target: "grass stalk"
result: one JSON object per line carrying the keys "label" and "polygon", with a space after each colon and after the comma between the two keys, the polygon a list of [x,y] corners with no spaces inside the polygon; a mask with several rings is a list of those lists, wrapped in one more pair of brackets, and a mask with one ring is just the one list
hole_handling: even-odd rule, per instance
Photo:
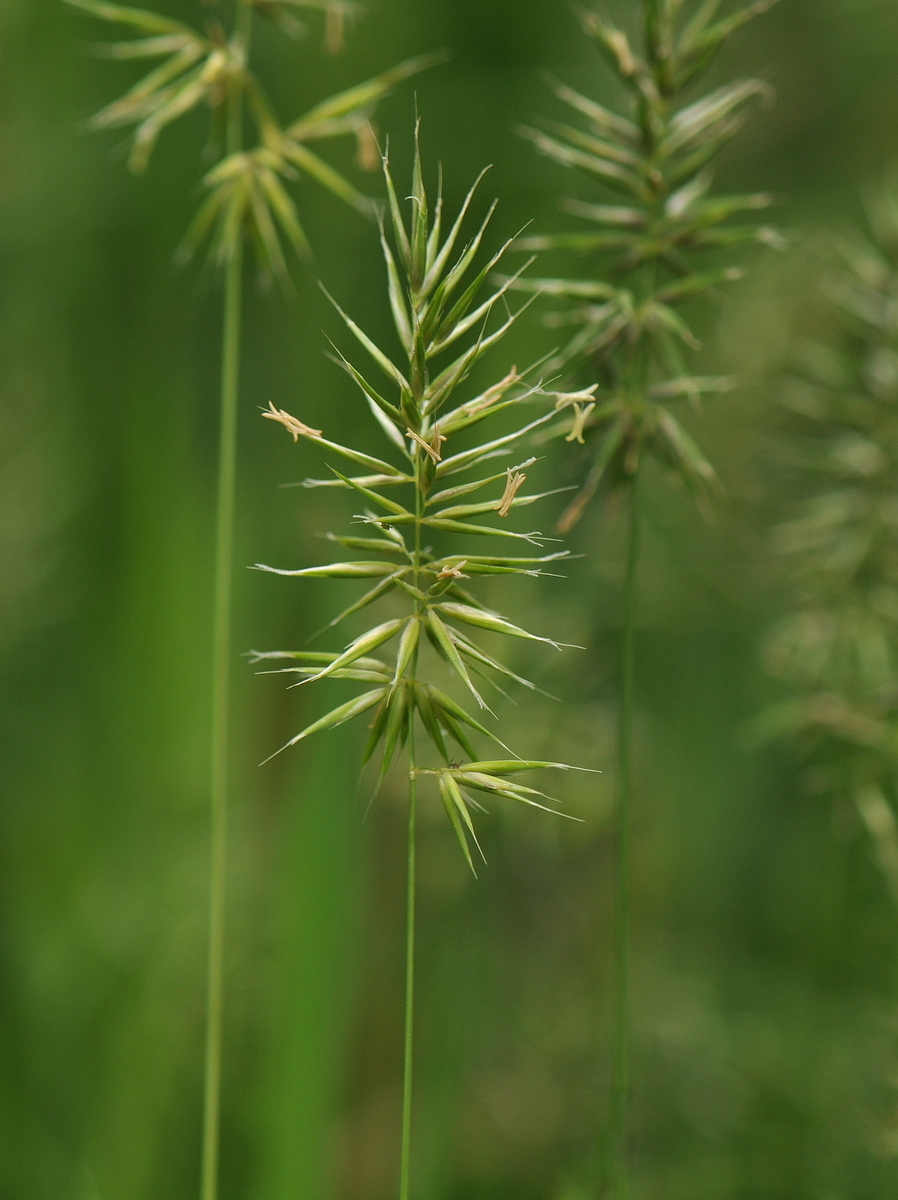
{"label": "grass stalk", "polygon": [[636,624],[638,600],[638,579],[642,526],[640,473],[637,467],[628,493],[629,511],[626,570],[624,583],[622,621],[621,696],[618,732],[618,797],[615,852],[614,941],[615,986],[614,991],[614,1046],[610,1134],[611,1195],[617,1200],[629,1200],[629,1114],[631,1031],[630,1000],[631,946],[631,840],[633,797],[633,729],[635,694]]}
{"label": "grass stalk", "polygon": [[[207,997],[200,1200],[216,1200],[218,1193],[222,1050],[223,1032],[227,854],[228,744],[232,626],[232,591],[238,407],[242,314],[243,240],[237,238],[227,265],[224,293],[213,610],[212,729],[210,753],[210,851]],[[227,132],[228,154],[238,153],[242,143],[242,94],[232,88]],[[243,46],[248,49],[251,13],[248,0],[241,0],[238,11],[238,33]]]}
{"label": "grass stalk", "polygon": [[[408,1200],[410,1185],[410,1161],[413,1097],[415,947],[416,932],[416,837],[418,786],[415,732],[415,706],[410,703],[408,713],[408,738],[409,802],[407,836],[406,956],[403,1063],[403,1086],[400,1157],[400,1183],[399,1200]],[[426,497],[422,477],[422,452],[416,445],[414,453],[415,507],[415,532],[413,556],[414,588],[420,588],[422,569],[422,521],[426,508]],[[418,669],[418,653],[417,648],[411,661],[410,680],[413,689]],[[422,615],[422,607],[419,601],[416,605],[418,620]]]}
{"label": "grass stalk", "polygon": [[228,737],[230,699],[231,624],[236,460],[236,436],[241,323],[242,251],[238,247],[226,273],[221,391],[220,446],[217,498],[213,636],[211,776],[210,799],[210,880],[208,944],[208,965],[201,1200],[216,1200],[220,1105],[223,1010],[227,847]]}
{"label": "grass stalk", "polygon": [[415,950],[416,849],[417,795],[417,768],[414,723],[414,710],[409,712],[408,731],[409,801],[407,837],[406,966],[404,1024],[403,1083],[399,1200],[408,1200],[409,1195],[413,1084]]}

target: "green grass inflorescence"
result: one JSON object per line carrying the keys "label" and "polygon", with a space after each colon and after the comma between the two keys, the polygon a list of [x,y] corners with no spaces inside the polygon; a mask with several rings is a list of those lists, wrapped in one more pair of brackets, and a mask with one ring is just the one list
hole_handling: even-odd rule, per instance
{"label": "green grass inflorescence", "polygon": [[774,230],[730,219],[769,206],[769,194],[714,195],[710,163],[740,129],[752,101],[770,96],[770,86],[758,79],[742,79],[719,87],[697,99],[690,95],[728,37],[749,19],[771,7],[775,0],[762,0],[724,17],[719,0],[687,5],[681,0],[642,0],[638,50],[626,32],[589,9],[580,12],[583,29],[596,44],[629,100],[624,113],[614,111],[562,83],[553,84],[556,96],[580,119],[579,125],[552,121],[520,130],[541,154],[579,171],[615,197],[613,202],[563,201],[565,210],[589,223],[587,230],[521,238],[520,250],[561,251],[598,261],[601,275],[517,280],[512,286],[568,301],[567,307],[547,318],[552,325],[576,330],[552,364],[569,372],[575,391],[559,394],[557,406],[566,419],[560,429],[569,442],[584,445],[591,461],[582,487],[561,518],[560,531],[572,529],[597,491],[625,492],[629,514],[623,595],[616,866],[614,1066],[608,1143],[612,1193],[619,1200],[629,1195],[630,927],[631,827],[634,793],[632,744],[642,500],[641,477],[646,459],[654,458],[686,488],[702,496],[717,489],[716,472],[671,407],[677,401],[699,406],[702,397],[731,389],[731,378],[698,376],[690,369],[689,356],[700,345],[680,310],[684,304],[742,276],[741,268],[717,262],[701,268],[701,260],[746,243],[782,244]]}
{"label": "green grass inflorescence", "polygon": [[[392,457],[382,459],[331,440],[287,412],[273,407],[263,415],[282,424],[294,437],[308,439],[332,457],[343,458],[365,474],[347,475],[332,467],[334,478],[307,483],[349,489],[359,501],[362,535],[330,535],[338,545],[367,554],[365,559],[275,572],[291,577],[360,579],[374,585],[331,624],[391,595],[405,612],[373,625],[338,652],[275,651],[255,654],[256,661],[293,660],[283,671],[300,675],[298,683],[345,678],[370,687],[320,718],[290,740],[289,745],[367,713],[374,713],[365,758],[380,754],[379,786],[404,748],[408,764],[408,797],[406,974],[400,1200],[409,1197],[413,1067],[416,829],[420,784],[434,783],[467,864],[474,870],[474,852],[480,851],[471,812],[481,807],[475,793],[552,811],[543,792],[513,779],[519,773],[548,768],[570,769],[563,764],[519,759],[484,722],[492,716],[475,680],[496,675],[534,686],[478,646],[471,633],[477,630],[556,645],[551,639],[534,635],[485,606],[467,587],[471,576],[539,575],[544,566],[565,557],[566,552],[538,553],[546,540],[537,532],[518,532],[504,524],[511,511],[542,498],[521,491],[532,457],[497,472],[491,467],[497,457],[520,454],[527,435],[555,417],[550,409],[510,432],[455,450],[454,439],[502,413],[513,413],[541,391],[514,368],[486,390],[460,401],[455,399],[475,365],[507,332],[517,317],[502,310],[507,283],[482,298],[480,293],[509,244],[481,265],[477,256],[493,209],[467,243],[459,239],[476,183],[445,236],[441,196],[432,211],[423,180],[420,152],[416,152],[409,224],[405,221],[386,159],[384,163],[392,243],[382,231],[389,308],[403,352],[399,363],[380,348],[340,309],[344,321],[387,382],[376,385],[346,358],[341,358],[391,447]],[[524,556],[459,552],[446,546],[476,538],[512,540],[538,551]],[[440,661],[476,704],[476,715],[437,685],[432,669]],[[505,757],[485,760],[473,747],[478,736],[498,744]],[[381,656],[390,642],[397,646],[392,661]],[[421,654],[427,644],[436,655],[429,663]],[[472,497],[485,489],[494,493],[484,501]],[[444,543],[436,551],[424,537]]]}

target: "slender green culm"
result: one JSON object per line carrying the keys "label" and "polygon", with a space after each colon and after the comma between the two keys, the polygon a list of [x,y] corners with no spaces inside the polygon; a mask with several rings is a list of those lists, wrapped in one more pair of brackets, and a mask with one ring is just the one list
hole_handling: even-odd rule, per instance
{"label": "slender green culm", "polygon": [[[360,165],[369,165],[375,141],[370,122],[376,104],[395,84],[436,60],[436,55],[413,60],[319,103],[288,126],[281,126],[258,80],[249,69],[253,15],[261,12],[289,33],[303,32],[295,11],[304,8],[326,12],[328,47],[339,50],[345,21],[357,12],[357,6],[344,0],[235,0],[233,32],[225,42],[218,33],[201,34],[180,22],[143,10],[95,0],[66,0],[93,16],[126,27],[138,37],[104,47],[112,58],[164,60],[118,100],[107,106],[92,120],[95,128],[135,126],[129,166],[137,173],[145,169],[161,132],[178,117],[204,103],[212,108],[216,130],[225,130],[220,160],[203,178],[207,194],[185,237],[180,254],[187,258],[211,235],[211,257],[224,269],[224,288],[218,481],[217,485],[212,635],[210,785],[210,863],[207,996],[200,1200],[217,1200],[224,1000],[230,669],[232,650],[231,611],[244,247],[248,240],[254,247],[263,277],[289,282],[284,240],[300,254],[308,253],[308,242],[285,183],[304,173],[362,212],[373,216],[372,202],[309,148],[307,142],[350,134],[358,139]],[[244,148],[244,114],[252,116],[259,144],[251,151]]]}
{"label": "slender green culm", "polygon": [[562,207],[591,223],[590,230],[520,239],[520,250],[567,251],[599,260],[601,277],[518,279],[511,286],[573,302],[547,319],[555,327],[573,326],[576,332],[551,365],[570,372],[572,390],[555,393],[562,420],[555,432],[586,449],[591,459],[583,486],[558,522],[562,533],[574,527],[597,490],[628,492],[630,513],[624,582],[616,860],[613,1075],[608,1142],[612,1197],[623,1200],[629,1195],[630,919],[630,831],[633,797],[632,756],[636,622],[641,521],[638,483],[646,457],[653,457],[688,489],[704,495],[718,486],[714,469],[671,409],[671,401],[691,401],[696,408],[704,395],[724,392],[734,385],[730,378],[696,376],[689,370],[688,355],[699,343],[677,308],[741,276],[741,269],[718,263],[699,271],[698,258],[752,241],[780,245],[778,234],[766,227],[731,223],[731,218],[768,207],[772,198],[762,194],[714,196],[709,164],[741,126],[751,101],[770,95],[769,85],[757,79],[738,80],[691,101],[687,96],[733,31],[776,1],[761,0],[729,15],[720,15],[721,3],[644,0],[640,7],[641,54],[626,33],[592,11],[581,11],[582,28],[596,43],[629,98],[628,112],[620,114],[558,82],[553,91],[587,126],[555,122],[520,130],[541,153],[566,167],[574,167],[617,197],[613,203],[566,200]]}
{"label": "slender green culm", "polygon": [[238,250],[228,265],[226,281],[221,400],[221,436],[217,503],[213,631],[211,782],[209,933],[201,1200],[212,1200],[217,1193],[217,1176],[222,1042],[227,840],[228,741],[231,645],[231,590],[235,496],[236,438],[241,311],[242,255]]}
{"label": "slender green culm", "polygon": [[[230,690],[232,584],[243,275],[243,242],[240,238],[228,260],[225,277],[219,430],[220,434],[216,512],[213,628],[211,769],[210,774],[210,869],[207,968],[207,997],[200,1200],[215,1200],[218,1192],[224,989],[227,848],[228,742]],[[229,156],[240,152],[243,133],[243,99],[235,86],[228,113],[227,150]],[[246,56],[249,50],[251,8],[240,0],[236,34]]]}
{"label": "slender green culm", "polygon": [[[790,695],[761,716],[757,731],[765,738],[790,736],[812,769],[809,776],[818,791],[855,805],[889,889],[898,901],[898,746],[894,737],[898,715],[898,555],[895,548],[895,497],[898,491],[898,341],[893,310],[898,289],[898,192],[893,186],[876,189],[868,197],[868,233],[827,238],[829,259],[823,272],[827,334],[816,340],[795,340],[789,371],[779,381],[780,418],[772,432],[770,457],[778,473],[767,494],[778,515],[771,541],[781,556],[780,599],[785,611],[765,637],[764,654],[769,671],[788,685]],[[839,261],[832,262],[832,244],[838,247]]]}
{"label": "slender green culm", "polygon": [[618,731],[618,760],[619,782],[615,864],[616,871],[614,937],[615,967],[615,1010],[619,1017],[615,1024],[611,1117],[609,1137],[610,1163],[619,1173],[613,1182],[616,1194],[623,1197],[629,1194],[628,1175],[622,1168],[626,1162],[629,1137],[630,1038],[630,994],[631,850],[631,831],[634,788],[633,773],[633,723],[635,704],[635,681],[638,581],[641,535],[641,490],[639,474],[635,473],[629,492],[629,540],[624,591],[621,687],[621,707]]}
{"label": "slender green culm", "polygon": [[418,796],[418,784],[414,721],[409,719],[408,729],[409,806],[408,813],[407,856],[406,949],[405,1009],[404,1016],[402,1107],[400,1162],[400,1200],[408,1200],[410,1184],[410,1163],[412,1128],[412,1105],[414,1034],[415,950],[416,923],[415,916],[416,894],[416,835]]}
{"label": "slender green culm", "polygon": [[[380,751],[379,788],[398,754],[407,746],[409,791],[405,1017],[399,1200],[410,1195],[414,1033],[415,831],[421,781],[433,782],[467,863],[474,870],[473,848],[480,852],[471,813],[481,807],[471,792],[550,810],[545,794],[512,779],[517,773],[565,765],[516,757],[485,723],[493,717],[474,680],[500,676],[534,687],[477,645],[470,631],[486,630],[526,641],[559,644],[529,632],[484,606],[463,584],[472,576],[539,575],[544,565],[564,558],[567,552],[538,553],[546,540],[537,532],[518,532],[505,523],[511,512],[542,497],[521,492],[532,458],[472,479],[468,473],[503,456],[515,457],[528,433],[554,419],[551,410],[500,436],[455,451],[453,439],[499,413],[512,413],[540,390],[513,367],[489,388],[460,402],[454,398],[479,360],[498,343],[516,319],[502,304],[507,286],[479,295],[508,245],[481,265],[478,253],[493,210],[465,243],[459,239],[477,184],[444,237],[441,195],[431,211],[417,145],[408,225],[384,158],[391,240],[382,229],[389,307],[402,349],[401,360],[384,352],[340,309],[345,324],[387,381],[376,385],[344,356],[340,361],[360,389],[393,454],[386,460],[335,441],[274,405],[263,415],[366,473],[348,476],[333,468],[333,479],[306,481],[307,486],[348,488],[358,498],[363,535],[329,535],[339,546],[367,553],[366,559],[287,570],[260,567],[287,577],[365,579],[371,589],[331,622],[331,626],[389,596],[404,610],[366,629],[338,653],[298,651],[255,652],[255,661],[293,660],[283,671],[300,676],[295,687],[316,680],[356,680],[370,689],[335,708],[290,739],[288,746],[370,711],[374,713],[365,759]],[[453,543],[486,538],[512,539],[538,550],[526,557],[453,551]],[[440,662],[481,711],[476,717],[432,679]],[[472,745],[479,735],[500,745],[504,758],[482,760]],[[419,732],[433,754],[430,766],[421,758]],[[397,643],[392,663],[380,656],[383,646]],[[495,493],[484,501],[469,498],[487,488]],[[422,655],[426,645],[434,652],[428,662]],[[480,524],[480,516],[491,516],[495,523]],[[468,762],[452,761],[458,751]]]}

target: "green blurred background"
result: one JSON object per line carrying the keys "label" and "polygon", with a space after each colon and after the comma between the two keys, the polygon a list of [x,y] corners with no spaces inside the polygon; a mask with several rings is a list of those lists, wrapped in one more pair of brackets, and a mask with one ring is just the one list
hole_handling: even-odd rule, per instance
{"label": "green blurred background", "polygon": [[[204,981],[207,705],[220,299],[215,278],[173,265],[173,251],[197,201],[204,117],[182,121],[164,140],[145,179],[128,176],[114,135],[85,136],[82,122],[134,78],[128,66],[91,58],[88,43],[106,32],[56,0],[0,1],[0,1200],[180,1200],[197,1192]],[[777,90],[720,163],[718,186],[772,190],[794,247],[784,256],[747,255],[752,272],[718,310],[701,312],[703,368],[741,373],[746,385],[710,408],[700,430],[729,490],[710,523],[660,480],[651,481],[640,637],[635,967],[634,1198],[644,1200],[887,1200],[898,1191],[898,919],[853,816],[808,794],[789,750],[747,750],[744,726],[773,693],[758,664],[757,635],[776,612],[776,569],[764,537],[765,378],[784,354],[788,323],[809,289],[808,230],[856,220],[861,186],[898,155],[898,9],[892,0],[786,0],[733,41],[714,74],[761,73]],[[421,839],[421,957],[414,1196],[421,1200],[576,1200],[589,1196],[609,1077],[609,863],[620,529],[598,508],[573,538],[569,579],[495,591],[505,611],[588,649],[527,664],[564,705],[530,700],[502,711],[513,744],[604,770],[598,780],[565,784],[564,803],[582,826],[524,811],[482,820],[489,867],[470,879],[441,811],[425,809]],[[383,1200],[396,1194],[404,880],[402,788],[391,790],[366,814],[368,787],[357,783],[358,734],[338,730],[259,769],[256,764],[325,703],[249,669],[236,669],[223,1170],[223,1200]],[[562,0],[375,0],[338,59],[320,53],[317,30],[298,46],[263,34],[258,59],[286,115],[416,53],[449,46],[454,56],[389,99],[378,118],[403,179],[417,94],[426,156],[443,161],[450,205],[485,163],[494,163],[484,194],[500,196],[494,244],[532,218],[535,231],[558,227],[557,196],[590,187],[536,156],[512,128],[554,108],[540,71],[612,100],[605,71]],[[387,337],[375,232],[312,186],[297,197],[317,256],[290,301],[248,286],[236,561],[294,566],[327,559],[319,534],[347,515],[340,496],[278,487],[321,469],[317,458],[256,416],[270,400],[331,433],[365,413],[347,378],[324,357],[327,335],[347,344],[314,272],[372,335]],[[239,571],[236,651],[299,646],[352,590]],[[552,333],[528,316],[488,371],[493,377],[552,348]],[[196,0],[159,0],[159,9],[195,22]],[[539,469],[575,478],[579,465],[564,454]],[[634,4],[610,5],[626,22]]]}

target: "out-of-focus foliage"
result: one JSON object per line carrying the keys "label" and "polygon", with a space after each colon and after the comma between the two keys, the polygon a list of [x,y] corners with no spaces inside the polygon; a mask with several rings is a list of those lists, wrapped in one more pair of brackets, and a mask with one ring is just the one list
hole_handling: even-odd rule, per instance
{"label": "out-of-focus foliage", "polygon": [[568,441],[596,443],[586,485],[562,517],[561,529],[571,528],[602,481],[613,490],[632,480],[644,451],[656,457],[692,490],[705,490],[716,481],[713,468],[669,406],[671,401],[687,400],[697,407],[703,395],[730,390],[730,378],[698,376],[688,368],[687,353],[700,345],[678,308],[743,275],[738,266],[701,266],[708,253],[754,241],[782,245],[781,237],[768,227],[745,221],[745,216],[770,205],[769,194],[713,195],[711,164],[741,128],[752,101],[769,96],[770,86],[756,77],[726,83],[695,99],[689,93],[710,69],[727,38],[752,17],[769,9],[776,0],[762,0],[724,16],[718,3],[647,0],[642,6],[642,54],[634,50],[625,31],[590,10],[583,11],[581,21],[630,97],[626,117],[561,82],[554,85],[557,97],[576,113],[580,126],[546,121],[544,129],[522,129],[541,154],[593,177],[614,199],[613,203],[564,202],[566,210],[598,227],[593,231],[523,238],[521,249],[573,251],[593,258],[602,273],[592,278],[527,280],[517,284],[576,302],[550,319],[552,325],[579,327],[556,361],[574,370],[589,386],[581,393],[559,399],[559,409],[573,408],[573,420],[566,429]]}
{"label": "out-of-focus foliage", "polygon": [[[122,25],[140,36],[100,47],[107,57],[123,60],[163,60],[124,94],[95,115],[90,124],[96,129],[136,126],[128,163],[137,174],[145,169],[160,135],[169,125],[201,105],[211,109],[214,117],[213,148],[220,160],[203,178],[207,194],[183,241],[181,255],[188,258],[211,233],[213,253],[221,264],[233,260],[246,233],[253,244],[263,273],[288,280],[282,237],[299,253],[309,253],[307,238],[285,184],[305,173],[332,193],[368,215],[373,212],[373,202],[309,148],[308,142],[352,134],[358,141],[360,165],[370,168],[375,141],[371,121],[376,103],[398,83],[436,60],[424,55],[320,102],[285,128],[279,123],[262,82],[249,68],[252,14],[256,8],[288,32],[302,32],[290,8],[322,9],[327,14],[330,49],[342,49],[342,23],[355,8],[336,0],[286,0],[282,3],[258,3],[254,0],[236,0],[234,33],[228,38],[216,19],[204,35],[181,22],[139,9],[93,0],[65,0],[96,18]],[[242,112],[246,103],[256,125],[259,146],[243,149]]]}
{"label": "out-of-focus foliage", "polygon": [[785,416],[772,460],[792,498],[792,512],[772,532],[787,565],[791,612],[778,620],[766,643],[768,669],[791,685],[796,696],[770,711],[764,723],[770,731],[800,735],[816,767],[817,784],[852,796],[874,840],[892,888],[898,893],[898,829],[892,809],[898,760],[898,198],[887,188],[869,198],[869,235],[841,239],[842,269],[829,271],[825,288],[839,318],[827,341],[804,341],[795,353],[795,371],[780,387]]}

